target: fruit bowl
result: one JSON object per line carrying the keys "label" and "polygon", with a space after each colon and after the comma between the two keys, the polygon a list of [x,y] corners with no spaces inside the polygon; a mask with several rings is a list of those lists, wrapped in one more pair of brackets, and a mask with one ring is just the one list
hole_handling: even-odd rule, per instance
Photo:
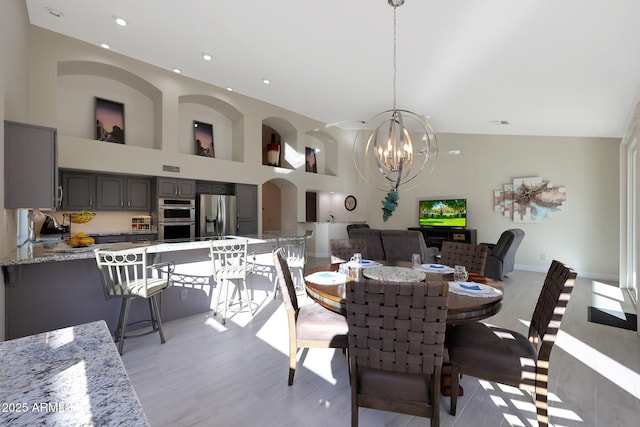
{"label": "fruit bowl", "polygon": [[93,245],[96,241],[92,238],[83,233],[77,233],[72,235],[71,235],[69,239],[65,240],[65,243],[69,246],[75,248],[83,247],[87,247]]}
{"label": "fruit bowl", "polygon": [[71,223],[82,224],[82,223],[86,223],[90,221],[95,217],[95,213],[88,211],[82,211],[80,212],[66,212],[65,215],[70,218],[69,219]]}

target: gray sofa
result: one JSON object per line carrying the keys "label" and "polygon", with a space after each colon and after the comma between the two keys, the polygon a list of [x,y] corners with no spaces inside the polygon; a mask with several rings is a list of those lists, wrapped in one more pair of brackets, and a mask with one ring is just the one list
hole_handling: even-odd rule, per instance
{"label": "gray sofa", "polygon": [[422,263],[432,263],[436,262],[436,256],[440,253],[436,247],[427,248],[423,235],[420,231],[406,230],[384,230],[368,228],[354,228],[349,231],[349,238],[358,239],[364,239],[367,244],[367,258],[373,260],[404,261],[411,261],[412,254],[417,253],[421,254]]}

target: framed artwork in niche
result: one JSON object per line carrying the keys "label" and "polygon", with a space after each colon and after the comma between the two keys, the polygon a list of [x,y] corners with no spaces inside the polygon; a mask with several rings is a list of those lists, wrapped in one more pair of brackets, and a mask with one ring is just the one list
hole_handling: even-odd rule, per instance
{"label": "framed artwork in niche", "polygon": [[193,122],[194,136],[196,155],[213,158],[215,157],[213,133],[213,127],[211,124],[195,121]]}
{"label": "framed artwork in niche", "polygon": [[125,142],[125,127],[124,104],[119,102],[112,101],[96,97],[95,100],[95,114],[96,136],[96,140],[124,144]]}
{"label": "framed artwork in niche", "polygon": [[305,149],[305,171],[308,172],[317,173],[316,154],[315,148],[307,147]]}

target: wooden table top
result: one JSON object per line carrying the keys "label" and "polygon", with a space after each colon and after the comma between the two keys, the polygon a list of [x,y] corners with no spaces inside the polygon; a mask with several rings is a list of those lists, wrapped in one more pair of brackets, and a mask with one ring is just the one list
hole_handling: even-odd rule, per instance
{"label": "wooden table top", "polygon": [[[496,314],[501,309],[503,296],[489,297],[472,297],[449,292],[449,303],[447,319],[447,323],[451,325],[481,320]],[[345,283],[327,285],[313,283],[305,280],[307,294],[314,300],[329,310],[342,314],[346,314],[346,296]],[[503,287],[486,277],[471,273],[469,273],[469,281],[486,284],[502,291]],[[326,264],[307,271],[306,275],[324,271],[337,271],[340,264]],[[445,280],[452,281],[453,274],[443,275],[426,273],[427,280]],[[377,261],[389,265],[410,267],[410,262],[403,262],[389,263]]]}

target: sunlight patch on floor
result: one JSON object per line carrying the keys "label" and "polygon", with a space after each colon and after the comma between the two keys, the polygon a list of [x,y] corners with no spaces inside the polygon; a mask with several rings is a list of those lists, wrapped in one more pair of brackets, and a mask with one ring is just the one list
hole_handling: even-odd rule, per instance
{"label": "sunlight patch on floor", "polygon": [[561,330],[556,341],[556,345],[572,356],[604,377],[637,399],[640,399],[640,392],[637,386],[640,385],[640,375],[622,364],[569,334]]}

